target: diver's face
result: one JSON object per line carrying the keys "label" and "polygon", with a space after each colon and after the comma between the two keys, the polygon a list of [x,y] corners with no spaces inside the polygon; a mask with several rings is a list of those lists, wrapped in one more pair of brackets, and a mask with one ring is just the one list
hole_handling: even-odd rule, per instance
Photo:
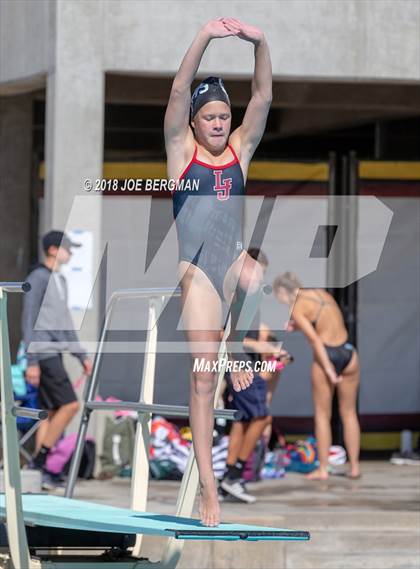
{"label": "diver's face", "polygon": [[197,113],[191,123],[194,129],[195,137],[199,143],[212,152],[219,153],[226,147],[231,127],[231,112],[230,108],[225,102],[219,101],[211,101],[203,106]]}

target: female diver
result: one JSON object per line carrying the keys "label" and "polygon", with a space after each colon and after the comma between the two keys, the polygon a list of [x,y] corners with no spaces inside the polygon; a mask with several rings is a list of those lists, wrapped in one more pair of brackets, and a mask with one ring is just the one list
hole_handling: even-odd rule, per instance
{"label": "female diver", "polygon": [[[211,364],[217,362],[222,322],[222,300],[231,305],[232,331],[227,341],[237,341],[240,336],[235,325],[248,297],[258,297],[262,280],[262,268],[244,251],[242,234],[245,185],[249,163],[263,134],[272,98],[272,78],[269,51],[263,32],[230,17],[210,21],[201,28],[185,55],[173,82],[165,117],[164,128],[168,178],[199,180],[198,192],[173,191],[173,205],[178,235],[179,253],[179,275],[182,292],[182,317],[193,358],[202,358]],[[203,55],[211,40],[233,36],[254,45],[255,65],[251,96],[241,126],[231,133],[231,111],[229,97],[220,78],[210,77],[199,84],[191,97],[191,87]],[[190,421],[200,480],[200,519],[205,526],[217,526],[221,520],[216,484],[212,467],[213,407],[217,377],[214,371],[192,372],[190,391]],[[252,372],[244,371],[232,372],[232,380],[236,390],[246,389],[252,381]],[[240,327],[246,331],[246,323]]]}

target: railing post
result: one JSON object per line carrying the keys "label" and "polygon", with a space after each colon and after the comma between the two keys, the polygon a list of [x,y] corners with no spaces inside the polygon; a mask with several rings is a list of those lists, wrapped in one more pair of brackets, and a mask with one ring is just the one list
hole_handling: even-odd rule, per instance
{"label": "railing post", "polygon": [[[151,420],[151,412],[142,412],[138,414],[133,462],[131,493],[131,508],[134,510],[145,511],[147,506],[149,479],[149,455]],[[163,297],[159,298],[151,298],[149,302],[149,313],[146,345],[144,358],[142,379],[140,397],[139,402],[144,403],[153,404],[154,386],[158,329],[157,323],[163,303]],[[143,536],[142,534],[137,534],[136,543],[133,550],[133,555],[139,558]]]}
{"label": "railing post", "polygon": [[7,283],[1,283],[0,290],[0,364],[1,410],[2,436],[4,464],[3,472],[4,476],[5,498],[7,525],[7,532],[11,559],[15,569],[33,569],[40,567],[39,563],[31,560],[27,540],[23,516],[18,437],[17,431],[16,418],[13,413],[14,407],[14,401],[12,385],[10,353],[7,314],[7,294],[5,290]]}
{"label": "railing post", "polygon": [[91,376],[87,380],[85,391],[86,396],[83,405],[80,424],[76,441],[76,445],[71,462],[65,492],[65,497],[69,498],[73,498],[74,489],[77,479],[86,437],[89,425],[91,410],[86,405],[87,402],[94,401],[98,387],[99,377],[99,370],[103,355],[105,339],[109,324],[111,320],[114,307],[117,301],[116,297],[111,297],[106,313],[102,329],[97,353],[94,362]]}

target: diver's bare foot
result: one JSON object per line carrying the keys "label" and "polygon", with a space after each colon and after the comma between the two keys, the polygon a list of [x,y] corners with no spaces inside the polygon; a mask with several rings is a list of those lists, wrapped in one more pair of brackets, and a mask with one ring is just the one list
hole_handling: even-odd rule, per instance
{"label": "diver's bare foot", "polygon": [[253,380],[253,371],[248,371],[242,370],[244,371],[233,371],[230,373],[233,389],[238,392],[246,389],[252,384]]}
{"label": "diver's bare foot", "polygon": [[220,508],[215,478],[210,481],[205,483],[200,482],[199,514],[202,525],[209,527],[214,527],[219,525],[220,521]]}
{"label": "diver's bare foot", "polygon": [[327,471],[319,468],[306,475],[306,479],[314,481],[321,480],[323,481],[328,480],[329,476]]}

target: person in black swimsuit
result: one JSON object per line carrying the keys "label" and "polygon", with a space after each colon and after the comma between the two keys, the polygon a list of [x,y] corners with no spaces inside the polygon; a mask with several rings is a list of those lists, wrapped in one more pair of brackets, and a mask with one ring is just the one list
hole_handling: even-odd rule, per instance
{"label": "person in black swimsuit", "polygon": [[[334,367],[338,377],[344,371],[350,362],[355,349],[353,345],[347,341],[342,344],[337,346],[331,346],[324,343],[324,347],[330,360]],[[316,332],[318,321],[324,306],[335,305],[335,301],[326,300],[320,292],[319,290],[311,290],[311,293],[307,293],[301,292],[299,298],[303,298],[316,303],[319,305],[317,313],[311,323]]]}
{"label": "person in black swimsuit", "polygon": [[[253,317],[255,303],[261,294],[263,270],[258,262],[251,258],[243,248],[242,226],[245,184],[250,161],[263,134],[272,96],[272,73],[268,47],[263,33],[258,29],[231,18],[221,18],[209,22],[201,28],[186,54],[174,79],[166,112],[164,128],[168,178],[178,180],[182,178],[199,180],[198,192],[173,191],[173,205],[179,244],[179,276],[182,293],[182,318],[194,359],[203,359],[212,366],[217,360],[222,326],[222,300],[230,304],[232,327],[229,342],[241,343],[247,329],[246,322]],[[241,126],[231,133],[231,114],[230,101],[221,79],[210,76],[198,86],[191,98],[191,87],[203,54],[212,39],[234,36],[254,45],[255,66],[250,99]],[[200,516],[203,525],[214,526],[220,522],[220,510],[212,463],[213,409],[217,375],[214,371],[196,371],[191,375],[190,398],[190,422],[200,478]],[[240,371],[230,374],[235,390],[247,389],[252,381],[252,372]],[[244,313],[247,317],[240,327],[244,331],[239,333],[236,325]]]}
{"label": "person in black swimsuit", "polygon": [[279,301],[291,307],[291,325],[288,329],[298,329],[304,333],[310,343],[314,353],[314,361],[312,367],[312,385],[315,413],[315,435],[317,440],[319,467],[306,477],[311,480],[326,480],[328,476],[328,457],[332,439],[330,426],[334,389],[337,389],[340,414],[343,423],[345,444],[349,459],[350,468],[349,477],[357,479],[360,475],[359,457],[360,451],[360,428],[357,414],[356,405],[360,374],[358,354],[353,345],[347,341],[348,335],[341,312],[332,295],[322,289],[302,289],[300,281],[294,273],[286,272],[275,279],[273,286],[274,294]]}

